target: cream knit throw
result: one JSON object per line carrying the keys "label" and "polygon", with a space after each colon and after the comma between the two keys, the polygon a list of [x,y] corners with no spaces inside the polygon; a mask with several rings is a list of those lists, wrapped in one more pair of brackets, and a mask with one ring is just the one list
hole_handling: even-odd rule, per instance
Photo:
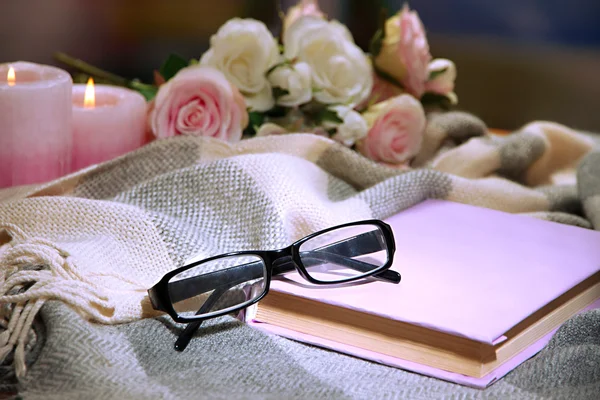
{"label": "cream knit throw", "polygon": [[304,134],[254,138],[231,144],[208,138],[180,137],[156,141],[137,151],[48,184],[0,191],[0,361],[12,352],[17,377],[26,375],[25,354],[33,338],[31,327],[36,314],[47,300],[58,300],[65,303],[87,320],[104,324],[118,324],[158,315],[151,307],[145,292],[164,274],[191,257],[205,257],[226,251],[260,248],[276,248],[321,228],[364,218],[384,218],[428,198],[439,198],[598,229],[600,225],[600,185],[592,186],[598,164],[576,170],[586,155],[595,161],[594,142],[589,137],[552,122],[535,122],[506,137],[489,135],[481,121],[465,113],[430,114],[424,145],[412,168],[397,168],[376,164],[326,138]]}

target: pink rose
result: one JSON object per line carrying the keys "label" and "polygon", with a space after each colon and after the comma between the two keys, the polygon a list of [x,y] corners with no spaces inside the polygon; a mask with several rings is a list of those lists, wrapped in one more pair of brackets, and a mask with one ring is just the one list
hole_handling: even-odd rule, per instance
{"label": "pink rose", "polygon": [[426,122],[425,114],[421,103],[412,96],[407,93],[377,104],[369,108],[363,115],[369,125],[369,131],[366,138],[359,142],[358,148],[361,153],[372,160],[393,164],[400,164],[408,161],[419,152],[421,145]]}
{"label": "pink rose", "polygon": [[244,129],[249,122],[244,99],[236,87],[231,84],[222,73],[213,67],[194,65],[181,70],[172,78],[160,87],[158,93],[153,102],[150,113],[150,122],[152,131],[156,137],[163,138],[178,135],[209,136],[232,142],[240,140]]}
{"label": "pink rose", "polygon": [[283,23],[283,31],[285,31],[298,19],[303,16],[312,16],[325,19],[325,14],[321,10],[318,4],[318,0],[300,0],[296,5],[290,8],[285,16]]}
{"label": "pink rose", "polygon": [[417,13],[409,9],[407,4],[399,13],[386,21],[385,27],[386,35],[383,40],[381,51],[374,60],[377,68],[394,78],[404,86],[405,90],[420,99],[425,90],[425,83],[428,79],[428,65],[431,60],[431,56],[427,39],[423,25]]}
{"label": "pink rose", "polygon": [[392,97],[397,96],[403,93],[403,90],[398,86],[390,82],[383,79],[375,73],[373,75],[373,84],[370,95],[366,100],[359,104],[356,108],[357,110],[361,110],[374,104],[380,102],[384,101]]}

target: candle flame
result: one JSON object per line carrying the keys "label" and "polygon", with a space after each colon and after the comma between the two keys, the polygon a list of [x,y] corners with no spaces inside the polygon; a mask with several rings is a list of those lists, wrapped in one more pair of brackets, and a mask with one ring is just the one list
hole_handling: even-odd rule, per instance
{"label": "candle flame", "polygon": [[94,108],[95,106],[95,88],[93,78],[89,77],[86,87],[84,98],[84,108]]}
{"label": "candle flame", "polygon": [[7,74],[7,81],[9,86],[14,86],[16,81],[16,76],[15,71],[13,67],[10,67]]}

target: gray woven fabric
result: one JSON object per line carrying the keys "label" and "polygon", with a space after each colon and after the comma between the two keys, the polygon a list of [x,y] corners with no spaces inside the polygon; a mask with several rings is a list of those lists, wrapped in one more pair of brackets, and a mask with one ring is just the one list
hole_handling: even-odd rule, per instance
{"label": "gray woven fabric", "polygon": [[578,185],[579,193],[585,212],[593,226],[597,229],[600,229],[600,152],[593,152],[586,156],[582,162],[578,171]]}
{"label": "gray woven fabric", "polygon": [[574,318],[561,328],[546,348],[505,377],[485,390],[472,389],[321,349],[262,333],[228,317],[207,323],[184,353],[176,353],[172,346],[181,327],[174,325],[169,318],[148,319],[123,325],[111,326],[88,323],[64,304],[50,302],[42,310],[42,318],[47,327],[46,344],[22,385],[28,388],[22,395],[24,399],[257,399],[537,399],[597,399],[600,388],[600,311],[590,312]]}
{"label": "gray woven fabric", "polygon": [[[83,300],[55,294],[43,305],[26,345],[26,373],[17,379],[12,369],[14,352],[5,357],[0,374],[0,388],[3,393],[17,393],[22,399],[223,399],[230,398],[253,399],[507,399],[595,399],[600,391],[600,311],[589,311],[573,318],[560,329],[548,346],[540,353],[485,390],[472,389],[262,333],[228,316],[208,323],[197,334],[183,354],[173,351],[173,343],[182,328],[165,316],[152,316],[143,292],[169,270],[193,257],[205,257],[232,250],[277,248],[321,228],[356,219],[385,218],[428,198],[441,198],[598,230],[598,158],[584,140],[571,130],[543,125],[530,125],[514,136],[490,139],[481,133],[481,121],[460,113],[437,118],[435,128],[448,146],[423,160],[427,168],[396,168],[378,165],[330,141],[310,135],[253,139],[230,145],[203,138],[177,138],[155,142],[142,149],[87,172],[29,192],[29,198],[0,203],[0,225],[19,227],[27,237],[38,237],[53,242],[57,248],[41,247],[48,256],[37,261],[42,268],[51,261],[55,267],[71,262],[82,275],[89,274],[94,290],[104,294],[107,300],[87,310]],[[9,243],[0,248],[0,259],[6,274],[28,267],[21,259],[3,259],[11,248]],[[555,163],[546,161],[555,139],[573,146]],[[0,335],[7,327],[12,303],[3,305]],[[115,289],[126,278],[134,288]],[[571,167],[572,173],[565,183],[563,172]],[[98,272],[114,274],[108,278]]]}

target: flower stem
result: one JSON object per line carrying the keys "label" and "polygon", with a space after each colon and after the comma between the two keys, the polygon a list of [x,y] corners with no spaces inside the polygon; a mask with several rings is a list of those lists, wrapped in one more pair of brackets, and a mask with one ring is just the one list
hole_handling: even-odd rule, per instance
{"label": "flower stem", "polygon": [[147,101],[151,101],[156,95],[158,91],[158,87],[155,85],[142,83],[137,79],[130,80],[125,78],[101,69],[81,60],[75,58],[61,52],[57,52],[54,56],[57,60],[82,72],[100,79],[102,79],[115,85],[122,86],[136,91],[143,95]]}
{"label": "flower stem", "polygon": [[83,61],[70,56],[66,54],[61,52],[57,52],[54,56],[56,60],[68,65],[85,73],[111,82],[117,85],[128,87],[132,87],[132,81],[122,77],[101,69]]}

